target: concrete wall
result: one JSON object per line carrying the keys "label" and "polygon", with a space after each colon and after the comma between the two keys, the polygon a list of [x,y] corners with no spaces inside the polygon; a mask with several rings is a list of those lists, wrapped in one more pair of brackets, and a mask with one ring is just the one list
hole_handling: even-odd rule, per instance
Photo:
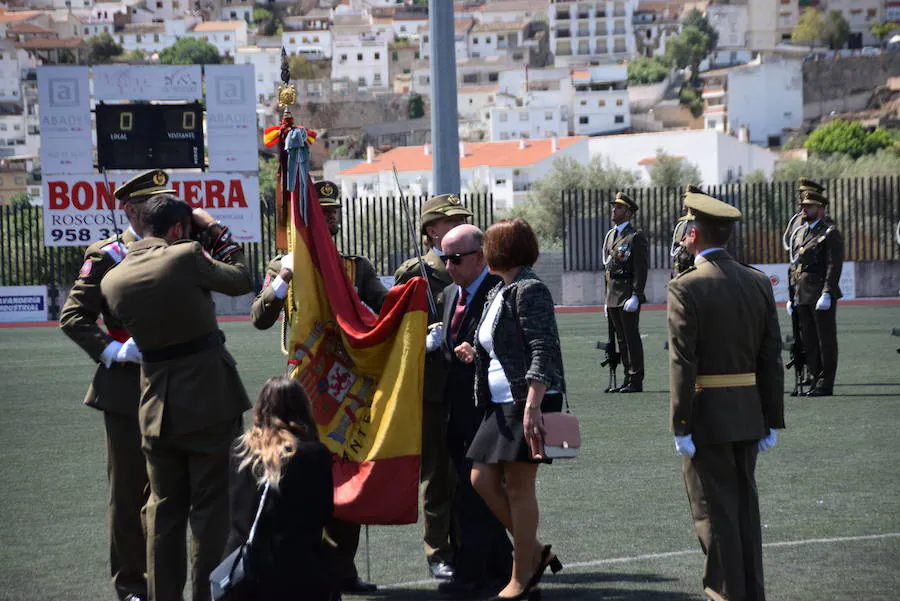
{"label": "concrete wall", "polygon": [[896,297],[900,292],[900,261],[867,261],[855,263],[856,298],[877,297]]}
{"label": "concrete wall", "polygon": [[[860,94],[870,95],[876,86],[885,84],[889,77],[900,75],[900,56],[895,52],[887,52],[877,56],[866,56],[813,60],[803,62],[803,97],[805,105],[826,104],[830,101],[838,101],[845,97]],[[840,110],[841,105],[835,105],[834,110]]]}

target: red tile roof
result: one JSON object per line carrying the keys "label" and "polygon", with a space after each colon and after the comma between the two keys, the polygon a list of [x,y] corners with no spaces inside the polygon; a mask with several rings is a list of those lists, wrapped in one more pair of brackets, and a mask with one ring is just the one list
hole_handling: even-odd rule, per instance
{"label": "red tile roof", "polygon": [[[519,140],[495,142],[464,143],[466,155],[460,158],[460,169],[468,169],[480,166],[499,167],[516,167],[532,165],[552,156],[551,138],[525,140],[527,146],[522,150]],[[398,171],[428,171],[432,169],[432,153],[425,154],[423,146],[408,146],[395,148],[374,158],[372,163],[363,162],[340,172],[338,176],[368,175],[390,170],[395,163]],[[585,136],[559,137],[558,144],[560,150],[587,139]]]}

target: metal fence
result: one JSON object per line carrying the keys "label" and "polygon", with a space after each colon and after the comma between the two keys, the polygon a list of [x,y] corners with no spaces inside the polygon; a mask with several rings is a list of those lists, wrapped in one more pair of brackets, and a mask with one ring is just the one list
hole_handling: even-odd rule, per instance
{"label": "metal fence", "polygon": [[[900,260],[900,246],[896,243],[894,231],[900,215],[900,176],[823,180],[830,201],[828,212],[844,236],[846,261]],[[798,185],[794,181],[714,186],[704,188],[708,193],[739,208],[743,213],[727,249],[740,261],[757,264],[789,262],[788,253],[782,248],[782,234],[789,220],[798,210]],[[602,271],[602,239],[611,225],[609,203],[617,190],[569,190],[562,193],[562,209],[564,234],[564,270],[569,271]],[[682,212],[682,190],[675,188],[637,188],[624,190],[637,202],[640,208],[634,220],[650,239],[650,268],[671,268],[672,262],[669,253],[674,225]]]}
{"label": "metal fence", "polygon": [[[46,285],[53,289],[67,289],[73,284],[83,260],[84,247],[48,247],[44,245],[42,208],[26,205],[0,206],[0,285]],[[371,260],[380,274],[391,275],[402,262],[416,253],[409,238],[400,200],[392,197],[343,199],[342,228],[336,238],[336,245],[342,253],[363,255]],[[276,254],[274,207],[261,202],[261,242],[243,244],[249,268],[257,288],[261,287],[267,262]],[[493,198],[489,195],[463,195],[462,202],[475,213],[474,223],[483,228],[493,222]],[[429,197],[422,196],[407,198],[413,212],[413,227],[420,243],[418,217],[421,206]]]}

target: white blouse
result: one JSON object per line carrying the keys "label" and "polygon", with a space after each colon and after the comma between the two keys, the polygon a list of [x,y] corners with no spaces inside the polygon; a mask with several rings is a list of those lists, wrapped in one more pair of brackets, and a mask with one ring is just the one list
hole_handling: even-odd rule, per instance
{"label": "white blouse", "polygon": [[509,384],[500,362],[495,354],[492,335],[493,326],[496,321],[502,305],[503,299],[502,293],[498,293],[487,310],[477,334],[479,343],[489,353],[490,361],[488,368],[488,382],[492,403],[510,403],[514,401]]}

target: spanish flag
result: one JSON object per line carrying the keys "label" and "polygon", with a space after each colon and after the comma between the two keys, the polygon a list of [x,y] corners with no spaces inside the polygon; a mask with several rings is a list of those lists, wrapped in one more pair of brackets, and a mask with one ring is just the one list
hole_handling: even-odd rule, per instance
{"label": "spanish flag", "polygon": [[413,524],[417,519],[423,387],[424,347],[428,318],[426,284],[420,277],[390,290],[380,314],[376,317],[361,301],[331,237],[314,187],[307,175],[305,211],[300,185],[291,194],[291,223],[290,242],[294,260],[294,275],[288,301],[291,310],[288,341],[289,363],[292,377],[300,381],[311,401],[321,440],[333,454],[335,517],[360,524]]}

